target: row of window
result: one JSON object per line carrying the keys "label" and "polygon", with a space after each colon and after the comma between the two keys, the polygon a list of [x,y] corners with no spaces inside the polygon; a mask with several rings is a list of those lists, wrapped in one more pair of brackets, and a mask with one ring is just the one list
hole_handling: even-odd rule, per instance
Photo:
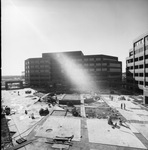
{"label": "row of window", "polygon": [[[144,73],[135,73],[135,77],[143,77],[144,75]],[[128,78],[129,77],[133,77],[133,73],[127,73]],[[148,73],[145,73],[145,77],[148,77]]]}
{"label": "row of window", "polygon": [[[143,81],[135,81],[135,84],[143,85],[144,84]],[[148,82],[145,82],[146,87],[148,84]]]}
{"label": "row of window", "polygon": [[[136,50],[135,49],[135,54],[136,54],[140,53],[144,51],[144,50],[143,46],[142,48],[140,48]],[[148,50],[148,45],[146,45],[145,48],[145,50]]]}
{"label": "row of window", "polygon": [[135,76],[138,77],[143,77],[143,73],[135,73]]}
{"label": "row of window", "polygon": [[[135,83],[135,84],[139,85],[137,84],[142,85],[144,84],[143,81],[135,81]],[[127,83],[133,83],[134,81],[134,80],[127,80]],[[148,85],[148,82],[145,82],[145,85]]]}
{"label": "row of window", "polygon": [[135,46],[135,47],[139,45],[144,43],[144,40],[142,39],[140,40],[134,44]]}
{"label": "row of window", "polygon": [[136,50],[135,49],[135,54],[137,54],[143,52],[143,48],[144,47],[140,48]]}
{"label": "row of window", "polygon": [[[143,46],[142,48],[135,50],[135,54],[137,54],[143,52],[144,48],[143,50]],[[130,56],[134,56],[132,55],[134,54],[132,50],[129,54],[129,58]],[[145,50],[148,50],[148,45],[146,45],[145,48]]]}
{"label": "row of window", "polygon": [[36,83],[43,84],[43,82],[46,82],[46,84],[48,80],[31,80],[31,84]]}
{"label": "row of window", "polygon": [[[139,56],[141,57],[136,57],[134,60],[135,62],[143,60],[143,56]],[[133,59],[129,59],[128,61],[127,59],[127,63],[132,63],[133,61]],[[148,59],[148,55],[145,55],[145,59]]]}
{"label": "row of window", "polygon": [[[96,61],[94,60],[98,61],[102,61],[101,60],[100,56],[99,58],[84,58],[84,61]],[[116,61],[118,59],[112,58],[105,58],[105,57],[101,59],[111,61]]]}
{"label": "row of window", "polygon": [[114,61],[116,61],[116,59],[108,58],[103,58],[103,60]]}
{"label": "row of window", "polygon": [[42,64],[49,63],[49,60],[28,60],[27,62],[26,60],[26,65],[29,64]]}
{"label": "row of window", "polygon": [[[121,64],[117,63],[108,63],[110,64],[106,63],[84,63],[84,66],[101,66],[101,65],[103,66],[107,66],[108,65],[112,67],[121,67]],[[27,64],[26,69],[29,68],[27,69],[32,68],[30,69],[37,68],[48,68],[51,66],[47,65],[30,65],[30,68],[29,65],[28,66]],[[83,67],[83,65],[81,64],[79,64],[77,65]]]}
{"label": "row of window", "polygon": [[25,71],[26,75],[28,73],[39,73],[40,72],[45,73],[49,73],[51,71],[47,70],[29,70],[31,71],[27,70]]}
{"label": "row of window", "polygon": [[[26,65],[33,64],[42,64],[49,63],[49,61],[47,60],[33,60],[29,61],[30,60],[26,61],[25,65],[26,63]],[[98,58],[88,58],[80,59],[82,58],[76,59],[75,60],[79,62],[80,62],[84,60],[84,62],[91,61],[101,61],[102,60],[99,56]],[[117,59],[111,58],[103,58],[103,60],[115,61],[117,61]]]}
{"label": "row of window", "polygon": [[[141,65],[137,65],[136,64],[135,69],[142,69],[143,68],[143,64]],[[126,68],[132,70],[133,68],[133,66],[128,67]]]}
{"label": "row of window", "polygon": [[[103,71],[116,72],[121,72],[121,69],[119,68],[85,68],[84,71],[91,71],[89,72],[97,71],[95,72],[99,71]],[[64,72],[64,70],[61,70],[61,72]],[[82,71],[84,70],[79,70]],[[74,72],[74,69],[73,70]]]}
{"label": "row of window", "polygon": [[41,77],[35,76],[37,77],[30,77],[30,80],[49,80],[51,78],[49,77]]}
{"label": "row of window", "polygon": [[[135,65],[135,69],[142,69],[144,67],[142,63],[141,65]],[[129,66],[131,67],[127,67],[127,70],[132,70],[133,68],[133,66]],[[145,64],[145,68],[148,68],[148,64]]]}
{"label": "row of window", "polygon": [[24,67],[27,69],[28,67],[28,69],[31,68],[31,69],[36,68],[49,68],[51,66],[47,65],[29,65],[31,66],[28,65]]}
{"label": "row of window", "polygon": [[[144,39],[141,39],[135,43],[135,47],[139,45],[144,43]],[[145,42],[148,41],[148,36],[145,37]]]}
{"label": "row of window", "polygon": [[[116,72],[121,72],[121,69],[119,68],[87,68],[89,69],[84,69],[84,71],[96,72],[95,71],[97,72],[100,71],[98,72],[103,71]],[[50,73],[50,71],[48,70],[32,70],[29,72],[29,69],[28,72],[26,70],[26,75],[29,75],[29,73],[31,74],[32,73]],[[62,73],[64,73],[64,70],[61,70]],[[81,71],[82,71],[82,70],[81,69]]]}
{"label": "row of window", "polygon": [[25,77],[26,82],[27,81],[31,80],[29,81],[41,81],[39,80],[43,81],[47,81],[51,79],[52,78],[39,78],[35,77],[33,78]]}
{"label": "row of window", "polygon": [[31,77],[43,77],[47,78],[50,77],[50,74],[42,74],[38,75],[38,74],[31,73],[30,76]]}

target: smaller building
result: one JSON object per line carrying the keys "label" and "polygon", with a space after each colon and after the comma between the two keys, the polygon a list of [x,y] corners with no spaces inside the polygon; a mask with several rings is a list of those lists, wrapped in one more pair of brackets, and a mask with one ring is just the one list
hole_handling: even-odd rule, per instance
{"label": "smaller building", "polygon": [[17,80],[12,80],[10,81],[5,81],[5,88],[6,90],[13,89],[22,89],[23,87],[23,81]]}

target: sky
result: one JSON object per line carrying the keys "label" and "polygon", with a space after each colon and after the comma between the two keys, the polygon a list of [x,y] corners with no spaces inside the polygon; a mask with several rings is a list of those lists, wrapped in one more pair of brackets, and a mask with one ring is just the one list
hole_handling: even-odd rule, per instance
{"label": "sky", "polygon": [[1,47],[2,49],[1,54],[1,63],[2,75],[21,75],[24,70],[24,61],[29,58],[42,57],[42,53],[73,51],[82,51],[84,55],[93,55],[102,54],[106,55],[117,56],[119,61],[122,61],[122,72],[125,72],[126,64],[126,57],[128,57],[129,51],[132,47],[133,40],[144,33],[148,33],[148,0],[2,0],[1,3]]}

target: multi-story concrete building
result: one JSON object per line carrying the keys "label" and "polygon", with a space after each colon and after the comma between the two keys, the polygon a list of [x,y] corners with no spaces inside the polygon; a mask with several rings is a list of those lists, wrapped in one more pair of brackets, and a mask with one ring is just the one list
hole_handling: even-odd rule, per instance
{"label": "multi-story concrete building", "polygon": [[132,89],[133,91],[142,92],[143,92],[143,88],[146,86],[148,86],[148,33],[142,35],[133,41],[133,48],[129,51],[129,55],[126,59],[126,69],[127,87],[128,89]]}
{"label": "multi-story concrete building", "polygon": [[42,58],[30,58],[26,60],[25,61],[25,82],[30,85],[35,86],[47,86],[51,78],[50,75],[51,74],[50,69],[50,61]]}
{"label": "multi-story concrete building", "polygon": [[93,85],[98,86],[104,86],[106,87],[111,86],[115,86],[115,87],[120,85],[122,80],[122,62],[118,61],[118,58],[113,56],[101,55],[85,55],[80,51],[73,51],[71,52],[47,53],[43,53],[41,58],[32,58],[25,60],[25,78],[27,83],[33,86],[40,86],[53,87],[68,86],[72,87],[75,83],[80,85],[82,87],[86,87],[88,84],[93,83]]}

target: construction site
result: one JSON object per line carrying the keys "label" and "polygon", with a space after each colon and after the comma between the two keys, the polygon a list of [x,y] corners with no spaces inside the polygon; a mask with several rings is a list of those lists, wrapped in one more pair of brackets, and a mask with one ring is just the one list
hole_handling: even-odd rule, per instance
{"label": "construction site", "polygon": [[84,94],[82,93],[67,94],[45,93],[40,92],[30,88],[21,89],[3,90],[2,95],[1,128],[1,150],[14,150],[18,149],[23,150],[90,150],[120,150],[118,149],[125,150],[129,149],[132,150],[141,150],[148,149],[148,112],[147,108],[134,101],[129,95],[105,94],[89,92]]}

